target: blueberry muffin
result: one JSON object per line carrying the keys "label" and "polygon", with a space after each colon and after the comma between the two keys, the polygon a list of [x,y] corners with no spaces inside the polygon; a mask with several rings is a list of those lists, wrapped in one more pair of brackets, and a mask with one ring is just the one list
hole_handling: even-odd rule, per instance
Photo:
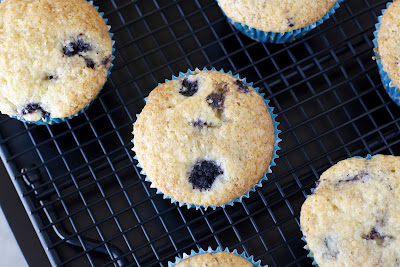
{"label": "blueberry muffin", "polygon": [[249,261],[237,255],[227,252],[218,252],[214,253],[208,253],[192,256],[179,262],[179,263],[175,264],[175,267],[189,267],[193,266],[200,267],[217,267],[221,266],[240,267],[253,267],[254,265]]}
{"label": "blueberry muffin", "polygon": [[319,266],[400,266],[400,209],[398,201],[400,197],[400,157],[380,155],[376,155],[369,159],[353,158],[341,161],[324,172],[321,176],[313,193],[304,203],[301,210],[301,226],[308,248]]}
{"label": "blueberry muffin", "polygon": [[391,98],[400,106],[400,91],[399,87],[400,83],[400,52],[398,48],[400,41],[400,33],[398,30],[398,26],[400,22],[399,16],[400,12],[400,1],[395,1],[388,6],[381,18],[380,23],[377,24],[378,31],[374,33],[376,39],[374,39],[375,48],[375,53],[377,57],[377,63],[384,87]]}
{"label": "blueberry muffin", "polygon": [[97,95],[106,81],[112,55],[112,43],[107,26],[102,17],[96,10],[93,5],[83,0],[5,0],[0,5],[0,112],[12,116],[16,116],[28,121],[45,120],[51,118],[65,118],[75,114],[87,106]]}
{"label": "blueberry muffin", "polygon": [[393,81],[394,84],[399,85],[400,83],[400,68],[399,64],[400,60],[400,52],[398,49],[400,41],[400,33],[398,30],[398,25],[400,22],[399,16],[400,12],[400,1],[394,1],[387,9],[382,17],[381,22],[378,33],[378,38],[377,40],[378,46],[377,50],[383,66],[384,71],[388,73],[389,78]]}
{"label": "blueberry muffin", "polygon": [[243,0],[218,0],[219,5],[227,17],[236,22],[241,23],[258,30],[269,32],[276,32],[283,33],[292,31],[309,25],[323,18],[334,6],[339,0],[273,0],[265,1]]}
{"label": "blueberry muffin", "polygon": [[179,202],[203,207],[224,205],[244,195],[260,181],[269,168],[273,155],[275,143],[274,126],[269,110],[262,97],[252,88],[239,79],[227,74],[214,71],[196,71],[191,75],[187,75],[182,78],[173,80],[157,86],[149,95],[146,105],[139,116],[134,126],[134,148],[139,162],[153,186],[166,195]]}

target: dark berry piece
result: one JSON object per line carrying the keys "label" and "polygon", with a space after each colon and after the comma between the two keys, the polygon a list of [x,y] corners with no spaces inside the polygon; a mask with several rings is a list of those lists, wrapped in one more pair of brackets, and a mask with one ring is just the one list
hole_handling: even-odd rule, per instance
{"label": "dark berry piece", "polygon": [[193,96],[198,90],[198,82],[197,80],[191,81],[186,78],[185,77],[182,81],[182,87],[179,92],[181,94],[188,97]]}
{"label": "dark berry piece", "polygon": [[337,245],[331,237],[326,237],[325,239],[324,237],[324,242],[326,249],[325,247],[325,251],[323,254],[324,257],[329,259],[336,258],[339,253],[337,246]]}
{"label": "dark berry piece", "polygon": [[380,239],[384,238],[377,230],[376,228],[373,228],[368,235],[365,235],[364,233],[363,237],[364,239],[369,240]]}
{"label": "dark berry piece", "polygon": [[345,183],[347,182],[360,181],[360,179],[363,183],[365,178],[365,177],[369,175],[369,173],[368,172],[365,172],[358,174],[348,179],[340,180],[338,182],[339,184],[345,182]]}
{"label": "dark berry piece", "polygon": [[101,62],[101,64],[106,65],[110,62],[111,58],[111,54],[110,56],[104,58]]}
{"label": "dark berry piece", "polygon": [[219,110],[217,111],[222,111],[224,108],[224,103],[226,95],[226,93],[228,90],[228,84],[226,83],[222,84],[218,84],[216,85],[217,89],[215,92],[207,96],[206,100],[209,105],[213,108]]}
{"label": "dark berry piece", "polygon": [[81,39],[79,37],[75,42],[71,42],[67,45],[63,47],[63,51],[66,56],[70,57],[81,54],[81,53],[89,51],[90,47],[90,45]]}
{"label": "dark berry piece", "polygon": [[205,160],[201,161],[198,161],[195,165],[189,177],[189,182],[193,185],[193,189],[205,190],[210,189],[213,183],[218,176],[224,173],[220,166],[217,165],[215,161],[210,161]]}
{"label": "dark berry piece", "polygon": [[289,27],[293,27],[295,24],[294,20],[295,19],[291,18],[286,19],[288,20],[288,25]]}
{"label": "dark berry piece", "polygon": [[380,233],[376,227],[375,227],[371,229],[370,233],[366,234],[363,235],[362,238],[368,240],[375,240],[378,245],[383,245],[384,241],[385,243],[385,239],[388,240],[393,239],[393,236],[384,235]]}
{"label": "dark berry piece", "polygon": [[243,93],[248,93],[249,91],[249,87],[245,84],[244,83],[244,82],[240,80],[236,80],[235,83],[238,86],[238,90]]}
{"label": "dark berry piece", "polygon": [[29,104],[22,110],[22,114],[24,115],[32,113],[39,109],[40,109],[40,105],[35,103],[31,103],[33,104]]}
{"label": "dark berry piece", "polygon": [[195,121],[191,124],[195,127],[199,129],[203,129],[201,128],[206,127],[210,125],[210,124],[199,119]]}
{"label": "dark berry piece", "polygon": [[60,77],[57,75],[48,75],[48,77],[46,77],[50,80],[54,80],[52,79],[56,80]]}
{"label": "dark berry piece", "polygon": [[206,100],[211,107],[218,110],[223,110],[224,108],[225,95],[225,91],[223,91],[219,92],[213,93],[207,96]]}
{"label": "dark berry piece", "polygon": [[47,117],[50,116],[50,113],[44,110],[40,105],[41,104],[35,103],[29,103],[22,111],[22,115],[25,115],[33,113],[37,111],[38,109],[41,112],[43,117]]}
{"label": "dark berry piece", "polygon": [[91,58],[84,56],[83,57],[84,59],[87,67],[90,68],[94,69],[95,67],[95,63]]}

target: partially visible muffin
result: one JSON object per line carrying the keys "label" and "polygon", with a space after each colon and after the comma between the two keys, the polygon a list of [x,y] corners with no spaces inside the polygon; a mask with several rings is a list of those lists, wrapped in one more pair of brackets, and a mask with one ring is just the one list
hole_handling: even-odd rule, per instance
{"label": "partially visible muffin", "polygon": [[400,50],[398,49],[400,46],[400,33],[398,29],[400,25],[400,1],[394,1],[385,11],[380,23],[377,42],[378,46],[377,50],[383,66],[383,70],[387,73],[389,77],[396,86],[400,85]]}
{"label": "partially visible muffin", "polygon": [[179,267],[190,267],[194,266],[199,267],[218,267],[222,266],[237,267],[253,267],[254,265],[249,261],[237,255],[227,252],[217,252],[215,253],[206,253],[198,255],[192,256],[188,258],[181,261],[174,266]]}
{"label": "partially visible muffin", "polygon": [[112,43],[107,26],[102,17],[96,10],[93,5],[84,0],[5,0],[0,5],[0,112],[12,116],[17,116],[29,121],[36,121],[48,118],[63,118],[71,116],[83,109],[96,97],[106,81],[112,55]]}
{"label": "partially visible muffin", "polygon": [[255,29],[270,32],[277,32],[282,33],[292,31],[306,26],[319,20],[327,14],[338,1],[336,0],[272,0],[264,1],[254,0],[218,0],[219,5],[226,15],[227,17],[236,22],[244,24]]}
{"label": "partially visible muffin", "polygon": [[317,183],[316,189],[303,205],[301,211],[300,223],[307,246],[319,266],[400,266],[400,208],[399,204],[400,194],[400,157],[380,155],[376,155],[369,159],[353,158],[341,161],[324,172]]}
{"label": "partially visible muffin", "polygon": [[227,74],[214,71],[195,71],[194,74],[170,81],[158,86],[150,93],[146,105],[140,114],[134,126],[134,148],[139,162],[154,187],[173,199],[185,204],[205,207],[212,206],[221,206],[241,197],[254,187],[263,177],[269,168],[276,142],[274,125],[268,108],[262,97],[252,88],[239,79]]}
{"label": "partially visible muffin", "polygon": [[395,1],[389,4],[387,9],[383,11],[384,13],[380,21],[377,25],[378,30],[374,33],[375,37],[374,42],[375,46],[374,50],[376,57],[380,75],[385,89],[396,104],[400,106],[400,88],[399,90],[400,82],[400,52],[398,48],[400,44],[400,34],[398,30],[400,23],[399,15],[400,15],[400,1]]}

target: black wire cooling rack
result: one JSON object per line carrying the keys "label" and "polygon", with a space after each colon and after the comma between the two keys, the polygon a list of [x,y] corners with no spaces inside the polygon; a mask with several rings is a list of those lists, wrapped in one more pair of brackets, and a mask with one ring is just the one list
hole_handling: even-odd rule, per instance
{"label": "black wire cooling rack", "polygon": [[[376,64],[373,60],[373,36],[374,26],[387,1],[379,0],[357,0],[345,1],[332,17],[301,40],[288,44],[263,44],[252,40],[238,32],[228,23],[214,0],[187,0],[181,1],[159,0],[97,0],[96,4],[109,20],[116,41],[115,66],[103,92],[85,113],[64,123],[50,126],[29,125],[0,115],[0,141],[2,158],[53,265],[62,266],[165,266],[177,256],[194,249],[220,246],[243,251],[270,266],[311,266],[311,260],[307,258],[299,225],[299,214],[301,206],[320,173],[338,161],[353,156],[379,153],[400,155],[400,107],[393,103],[382,87]],[[145,104],[144,99],[157,84],[181,71],[203,66],[229,69],[255,83],[276,108],[282,134],[280,157],[267,182],[241,203],[223,209],[200,211],[179,207],[157,195],[137,169],[131,142],[132,123]]]}

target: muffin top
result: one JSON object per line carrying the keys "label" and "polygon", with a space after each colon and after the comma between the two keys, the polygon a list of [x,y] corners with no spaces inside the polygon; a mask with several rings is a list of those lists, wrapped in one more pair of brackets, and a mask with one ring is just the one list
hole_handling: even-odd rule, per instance
{"label": "muffin top", "polygon": [[393,1],[384,13],[381,20],[381,24],[378,31],[378,37],[377,41],[378,45],[377,50],[383,66],[383,70],[387,72],[388,76],[392,81],[395,85],[400,86],[400,33],[398,29],[400,25],[400,1]]}
{"label": "muffin top", "polygon": [[108,32],[108,28],[101,16],[91,4],[83,0],[5,0],[0,5],[0,111],[11,116],[19,116],[35,122],[43,117],[61,118],[73,115],[88,105],[96,96],[106,81],[108,70],[111,64],[112,42]]}
{"label": "muffin top", "polygon": [[327,14],[337,1],[338,0],[252,0],[218,0],[219,5],[229,18],[236,22],[242,23],[259,30],[271,32],[288,32],[308,25],[317,21]]}
{"label": "muffin top", "polygon": [[268,169],[273,153],[275,141],[274,128],[270,113],[262,97],[252,88],[230,75],[214,71],[201,71],[181,78],[167,82],[156,87],[150,94],[146,104],[134,126],[134,146],[139,162],[151,181],[153,187],[157,187],[160,191],[178,201],[199,206],[223,205],[245,194],[258,183]]}
{"label": "muffin top", "polygon": [[321,176],[313,193],[304,203],[301,210],[301,227],[308,247],[313,254],[316,262],[319,266],[400,266],[400,208],[399,204],[400,194],[400,157],[392,156],[377,155],[369,159],[353,158],[341,161],[324,172]]}
{"label": "muffin top", "polygon": [[218,252],[216,253],[207,253],[193,256],[186,259],[182,261],[175,265],[177,267],[189,267],[193,266],[200,267],[218,267],[222,266],[241,267],[253,267],[253,264],[247,260],[241,257],[231,253],[227,252]]}

